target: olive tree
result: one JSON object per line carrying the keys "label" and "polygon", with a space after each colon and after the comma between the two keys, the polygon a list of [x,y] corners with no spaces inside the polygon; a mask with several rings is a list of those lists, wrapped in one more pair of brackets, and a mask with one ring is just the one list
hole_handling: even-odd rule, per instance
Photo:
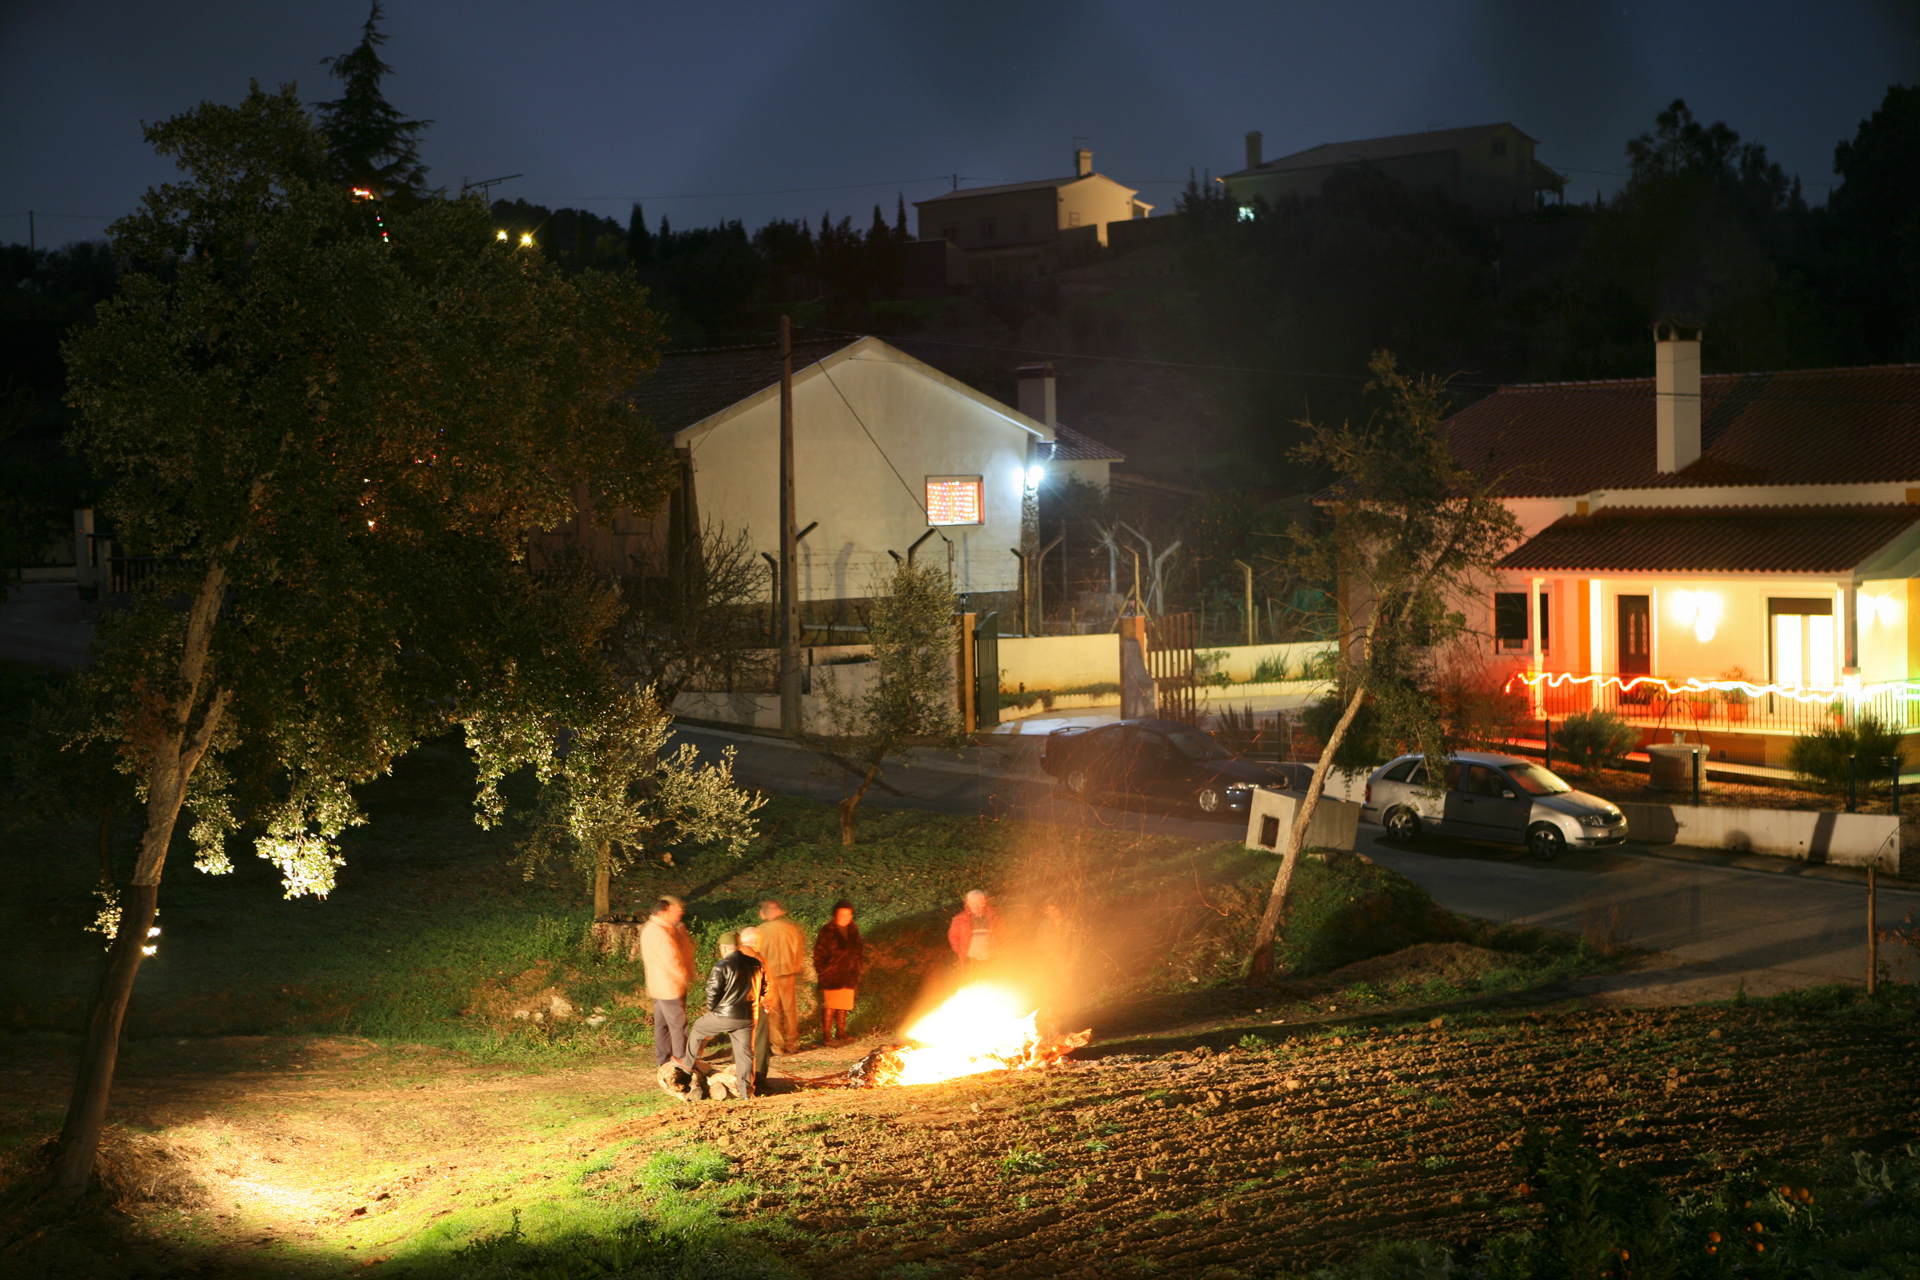
{"label": "olive tree", "polygon": [[[591,478],[598,509],[657,510],[672,472],[656,434],[636,422],[625,395],[655,359],[660,330],[632,279],[589,275],[563,279],[535,254],[499,241],[479,200],[428,199],[387,215],[385,237],[331,170],[328,146],[289,86],[270,94],[255,86],[238,106],[207,104],[145,130],[150,143],[183,171],[110,229],[124,271],[119,292],[66,347],[77,447],[105,485],[99,503],[130,550],[148,557],[154,574],[129,608],[103,627],[88,680],[100,713],[90,733],[111,745],[139,788],[144,830],[94,1007],[53,1176],[63,1199],[85,1190],[107,1105],[122,1020],[146,946],[175,825],[190,811],[197,867],[215,875],[231,869],[226,840],[244,816],[291,896],[328,893],[340,862],[338,835],[364,819],[352,793],[428,733],[524,720],[591,685],[611,605],[584,587],[539,582],[526,568],[526,534],[573,518],[575,483]],[[231,781],[240,768],[256,785],[244,814]]]}
{"label": "olive tree", "polygon": [[839,802],[842,845],[855,844],[855,811],[871,786],[882,777],[885,763],[917,745],[958,745],[963,739],[954,697],[954,595],[945,568],[901,562],[872,603],[869,634],[872,647],[872,677],[863,693],[844,692],[830,676],[822,691],[830,735],[810,735],[811,742],[844,770],[850,789]]}
{"label": "olive tree", "polygon": [[[520,845],[520,862],[528,878],[557,856],[570,863],[592,881],[596,919],[610,914],[612,874],[644,853],[652,840],[722,845],[737,857],[759,833],[753,815],[767,800],[734,784],[734,748],[725,748],[718,763],[703,764],[691,742],[666,752],[673,717],[653,688],[621,691],[596,700],[599,712],[581,725],[539,733],[514,760],[532,763],[542,784],[530,834]],[[498,770],[483,774],[483,784],[491,788]]]}
{"label": "olive tree", "polygon": [[1484,590],[1496,563],[1520,533],[1516,520],[1495,495],[1490,480],[1475,473],[1454,455],[1443,421],[1444,383],[1401,373],[1391,354],[1379,353],[1371,360],[1369,390],[1385,402],[1364,424],[1309,425],[1310,438],[1297,452],[1300,462],[1329,472],[1333,480],[1319,502],[1321,518],[1312,530],[1295,529],[1296,567],[1304,580],[1337,584],[1342,601],[1337,636],[1340,659],[1334,696],[1338,710],[1286,837],[1282,860],[1255,935],[1248,966],[1249,976],[1263,980],[1274,968],[1274,941],[1311,819],[1334,763],[1364,707],[1371,711],[1375,731],[1386,740],[1413,743],[1434,756],[1444,753],[1440,706],[1429,691],[1431,654],[1470,629],[1462,604]]}

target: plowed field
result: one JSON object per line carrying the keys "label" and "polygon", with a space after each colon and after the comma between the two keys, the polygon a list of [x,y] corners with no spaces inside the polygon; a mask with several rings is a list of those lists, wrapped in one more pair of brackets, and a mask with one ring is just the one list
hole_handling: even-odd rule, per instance
{"label": "plowed field", "polygon": [[1526,1123],[1581,1122],[1610,1158],[1647,1166],[1675,1187],[1713,1182],[1722,1168],[1811,1161],[1837,1147],[1882,1150],[1919,1132],[1910,1028],[1890,1034],[1822,1015],[1753,1014],[1735,1010],[1591,1011],[1301,1037],[1273,1049],[1098,1060],[1050,1074],[978,1079],[910,1090],[800,1095],[665,1114],[603,1135],[609,1143],[647,1131],[638,1155],[667,1143],[705,1140],[719,1146],[763,1192],[743,1205],[743,1217],[793,1214],[806,1247],[797,1260],[819,1275],[880,1275],[911,1261],[964,1275],[1099,1275],[1166,1267],[1189,1275],[1262,1273],[1336,1260],[1395,1234],[1454,1244],[1526,1223],[1534,1211],[1517,1192],[1508,1149]]}

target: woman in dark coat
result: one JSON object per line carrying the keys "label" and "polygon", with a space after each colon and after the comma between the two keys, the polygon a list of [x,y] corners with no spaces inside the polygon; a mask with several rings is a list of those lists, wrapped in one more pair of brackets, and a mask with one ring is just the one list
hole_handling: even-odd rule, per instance
{"label": "woman in dark coat", "polygon": [[863,944],[850,901],[840,900],[834,907],[831,920],[819,930],[814,946],[814,964],[823,1008],[823,1044],[834,1044],[836,1024],[840,1038],[845,1038],[847,1018],[852,1009],[863,964]]}

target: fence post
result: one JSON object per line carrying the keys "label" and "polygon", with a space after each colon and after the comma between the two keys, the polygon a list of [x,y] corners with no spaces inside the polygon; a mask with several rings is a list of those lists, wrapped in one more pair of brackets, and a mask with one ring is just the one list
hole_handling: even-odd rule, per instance
{"label": "fence post", "polygon": [[1698,808],[1701,804],[1702,778],[1703,769],[1702,760],[1703,746],[1696,745],[1691,750],[1692,776],[1692,795],[1694,807]]}
{"label": "fence post", "polygon": [[1857,774],[1856,757],[1853,753],[1848,755],[1847,762],[1847,813],[1857,813]]}
{"label": "fence post", "polygon": [[1543,766],[1546,770],[1551,771],[1552,763],[1552,723],[1550,719],[1543,719]]}
{"label": "fence post", "polygon": [[1893,814],[1898,820],[1901,814],[1900,795],[1900,777],[1901,757],[1897,755],[1889,759],[1892,767],[1891,796]]}

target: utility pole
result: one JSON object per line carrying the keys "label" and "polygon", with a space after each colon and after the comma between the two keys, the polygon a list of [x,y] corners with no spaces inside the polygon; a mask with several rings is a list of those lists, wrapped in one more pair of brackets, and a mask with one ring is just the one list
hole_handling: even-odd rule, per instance
{"label": "utility pole", "polygon": [[791,317],[781,316],[780,437],[780,522],[781,540],[779,581],[781,626],[780,687],[781,728],[784,735],[794,737],[802,732],[801,670],[799,663],[799,631],[796,583],[797,541],[795,524]]}
{"label": "utility pole", "polygon": [[1255,642],[1255,623],[1253,609],[1253,577],[1251,565],[1236,558],[1232,563],[1243,570],[1245,593],[1245,612],[1247,645],[1252,646]]}
{"label": "utility pole", "polygon": [[37,251],[35,231],[35,213],[31,208],[28,212],[29,218],[29,236],[30,258]]}

